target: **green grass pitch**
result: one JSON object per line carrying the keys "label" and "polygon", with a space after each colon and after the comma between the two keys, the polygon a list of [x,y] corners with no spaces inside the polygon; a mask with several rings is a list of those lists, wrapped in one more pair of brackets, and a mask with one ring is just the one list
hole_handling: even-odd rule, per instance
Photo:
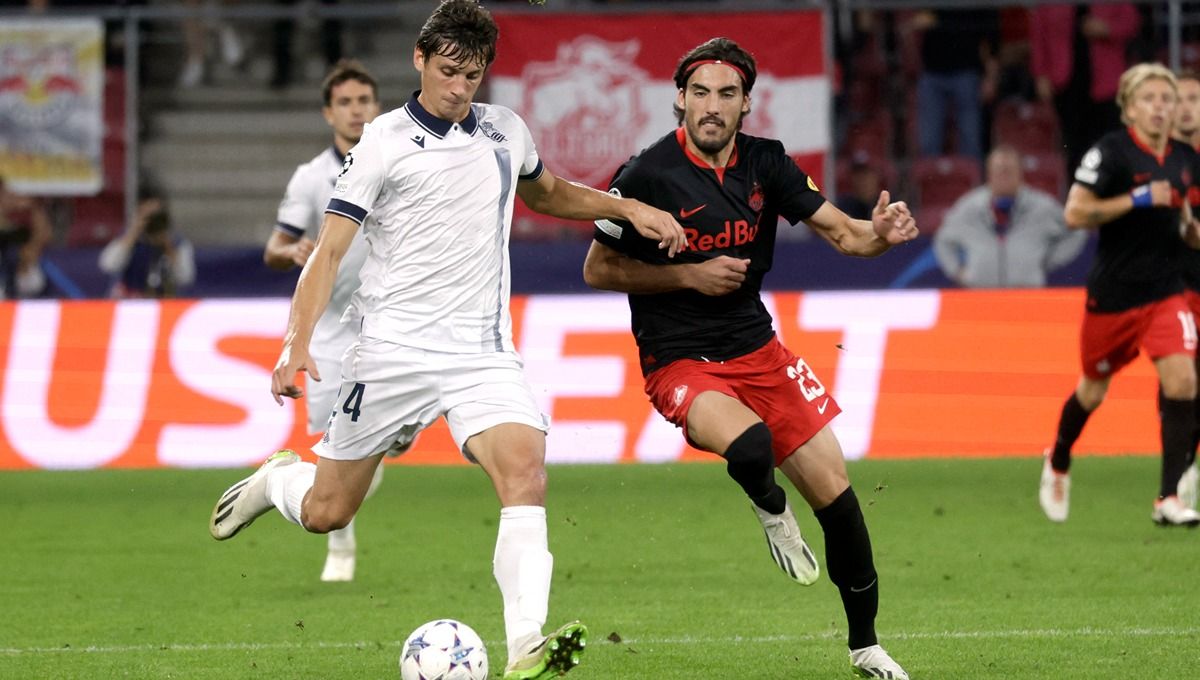
{"label": "green grass pitch", "polygon": [[[212,502],[243,471],[0,472],[0,679],[172,678],[396,679],[399,644],[416,625],[439,616],[462,619],[487,640],[496,677],[504,657],[499,595],[490,570],[498,510],[485,476],[474,468],[388,468],[383,486],[360,515],[358,580],[349,584],[319,583],[324,538],[305,534],[271,513],[228,544],[210,540],[205,527]],[[1149,519],[1159,469],[1156,457],[1082,458],[1075,463],[1072,519],[1061,527],[1045,521],[1035,501],[1040,462],[1034,459],[853,462],[850,469],[871,529],[882,586],[878,626],[882,642],[916,679],[1024,679],[1193,677],[1200,622],[1194,592],[1200,560],[1200,532],[1157,528]],[[826,575],[812,588],[797,587],[776,570],[747,502],[719,464],[553,467],[550,472],[550,540],[556,563],[549,626],[578,617],[591,627],[590,649],[572,679],[785,679],[849,677],[840,602]],[[800,512],[801,526],[821,556],[824,544],[813,516]]]}

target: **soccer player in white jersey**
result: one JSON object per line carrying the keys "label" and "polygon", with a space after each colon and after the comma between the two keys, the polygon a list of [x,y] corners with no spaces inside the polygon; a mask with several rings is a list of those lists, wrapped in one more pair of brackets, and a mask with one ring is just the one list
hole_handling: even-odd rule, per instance
{"label": "soccer player in white jersey", "polygon": [[[288,185],[277,214],[276,226],[264,249],[264,262],[273,269],[285,271],[304,265],[313,250],[324,212],[347,153],[361,138],[364,126],[379,114],[377,82],[360,61],[342,58],[322,81],[323,116],[333,132],[333,143],[311,160],[297,167]],[[358,326],[342,323],[342,316],[360,282],[358,275],[369,249],[360,231],[354,238],[338,269],[329,304],[316,325],[310,345],[310,355],[326,380],[309,382],[306,389],[307,427],[309,435],[323,432],[333,408],[339,385],[337,379],[343,354],[357,337]],[[321,581],[351,581],[354,577],[356,562],[356,541],[353,520],[346,527],[329,532],[327,555],[321,575]],[[376,469],[373,491],[381,480],[384,465]]]}
{"label": "soccer player in white jersey", "polygon": [[443,415],[458,448],[489,475],[502,508],[492,565],[502,597],[508,656],[504,680],[547,680],[573,669],[584,649],[586,628],[573,621],[544,636],[553,559],[547,548],[545,450],[546,416],[538,410],[511,338],[508,242],[516,195],[535,211],[565,219],[622,219],[673,255],[687,243],[681,226],[665,211],[562,180],[543,168],[526,125],[512,110],[471,101],[494,57],[497,27],[489,13],[472,0],[444,0],[423,25],[412,56],[422,87],[403,107],[376,118],[346,157],[314,249],[300,276],[280,357],[271,380],[276,400],[303,396],[294,383],[297,372],[306,370],[314,381],[323,377],[309,350],[314,326],[326,306],[338,267],[360,226],[370,245],[359,288],[346,314],[361,330],[341,364],[340,391],[314,466],[287,450],[276,453],[253,474],[229,488],[217,502],[210,519],[210,533],[219,540],[230,538],[272,507],[310,532],[323,533],[345,526],[360,506],[384,451],[402,446]]}

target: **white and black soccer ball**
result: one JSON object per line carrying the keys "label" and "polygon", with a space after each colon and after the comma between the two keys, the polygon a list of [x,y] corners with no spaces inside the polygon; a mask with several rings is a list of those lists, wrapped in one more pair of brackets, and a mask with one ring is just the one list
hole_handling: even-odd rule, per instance
{"label": "white and black soccer ball", "polygon": [[482,641],[476,632],[464,623],[448,619],[439,619],[424,624],[413,631],[404,643],[399,663],[402,680],[486,680],[488,676],[488,663],[486,650]]}

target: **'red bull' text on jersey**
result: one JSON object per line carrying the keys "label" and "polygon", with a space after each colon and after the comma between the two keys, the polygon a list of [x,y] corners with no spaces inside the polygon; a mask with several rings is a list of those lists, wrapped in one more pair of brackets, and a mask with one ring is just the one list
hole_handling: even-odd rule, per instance
{"label": "'red bull' text on jersey", "polygon": [[326,211],[349,217],[362,225],[370,249],[360,274],[361,284],[352,301],[353,314],[362,318],[361,335],[404,345],[443,352],[474,353],[513,351],[509,305],[511,278],[508,247],[517,181],[536,179],[544,170],[524,121],[507,107],[473,103],[467,118],[456,124],[436,117],[422,108],[415,93],[405,106],[381,116],[366,127],[359,143],[348,153]]}
{"label": "'red bull' text on jersey", "polygon": [[624,164],[612,179],[610,192],[639,200],[671,213],[684,228],[688,247],[670,260],[655,242],[639,235],[629,224],[605,220],[596,222],[595,240],[630,257],[653,264],[674,265],[700,262],[723,255],[750,260],[745,282],[735,292],[714,298],[692,290],[629,295],[632,327],[645,374],[680,358],[722,361],[746,354],[764,345],[773,336],[772,321],[759,295],[764,276],[772,267],[777,225],[781,216],[793,225],[813,215],[825,201],[812,181],[785,152],[782,143],[737,133],[731,158],[725,167],[714,169],[688,153],[683,128],[665,136]]}

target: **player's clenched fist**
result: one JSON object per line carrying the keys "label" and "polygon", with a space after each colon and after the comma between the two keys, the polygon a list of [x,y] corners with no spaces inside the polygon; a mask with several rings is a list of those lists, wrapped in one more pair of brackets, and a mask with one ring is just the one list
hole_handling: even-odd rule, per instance
{"label": "player's clenched fist", "polygon": [[688,287],[693,289],[705,295],[718,296],[729,294],[740,288],[745,279],[750,260],[730,257],[722,255],[698,264],[688,265]]}

